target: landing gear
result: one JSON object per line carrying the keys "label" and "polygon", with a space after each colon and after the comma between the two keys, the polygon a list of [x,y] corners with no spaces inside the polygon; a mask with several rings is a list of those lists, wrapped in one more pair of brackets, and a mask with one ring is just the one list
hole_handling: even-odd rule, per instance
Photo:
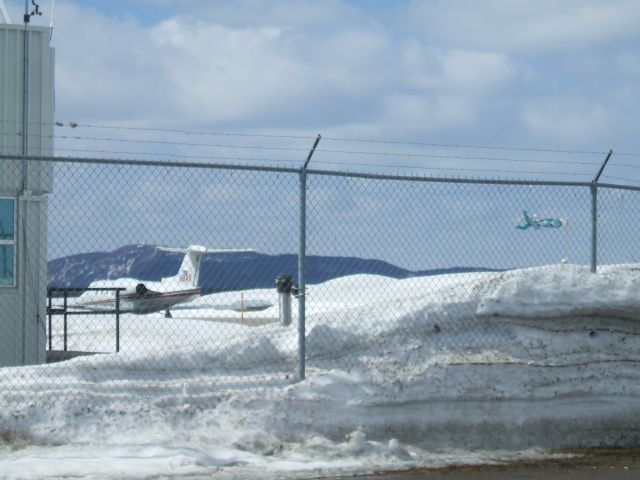
{"label": "landing gear", "polygon": [[167,309],[165,312],[165,318],[172,318],[172,314],[171,314],[170,310]]}

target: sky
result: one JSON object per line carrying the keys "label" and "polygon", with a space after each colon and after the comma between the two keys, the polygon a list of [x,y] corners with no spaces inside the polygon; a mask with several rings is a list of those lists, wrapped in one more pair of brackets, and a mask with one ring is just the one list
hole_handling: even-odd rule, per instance
{"label": "sky", "polygon": [[[591,182],[611,148],[614,152],[600,181],[640,186],[640,138],[637,134],[640,72],[640,4],[634,0],[486,1],[269,1],[125,0],[113,1],[55,1],[52,43],[56,50],[56,105],[55,154],[70,156],[225,163],[300,168],[319,133],[323,136],[309,166],[319,169],[434,176]],[[60,255],[133,243],[157,243],[171,246],[252,247],[270,253],[297,251],[297,176],[284,180],[276,175],[260,177],[192,172],[167,184],[160,171],[122,175],[121,168],[96,168],[67,165],[57,169],[50,204],[50,251]],[[486,266],[514,266],[545,261],[502,261],[516,243],[510,238],[522,212],[569,218],[569,233],[552,247],[582,263],[588,258],[590,199],[587,192],[574,193],[461,187],[457,198],[450,189],[431,189],[416,185],[368,184],[320,178],[310,181],[310,210],[319,220],[310,219],[310,253],[363,256],[386,259],[410,268],[429,268],[457,262]],[[623,194],[614,192],[601,212],[604,236],[620,238],[637,215],[632,207],[628,217],[621,216]],[[609,247],[610,260],[633,261],[637,255],[622,243]],[[50,25],[52,2],[43,0],[35,25]],[[14,20],[21,17],[22,1],[6,2]],[[434,239],[445,247],[460,247],[439,256],[431,252]],[[534,257],[548,257],[547,240],[531,242],[540,250]],[[286,241],[277,236],[285,218],[291,223]],[[417,248],[431,256],[420,262],[409,252]],[[483,227],[467,238],[469,222]],[[152,221],[146,228],[139,220],[141,210]],[[286,215],[271,205],[289,205]],[[455,243],[442,240],[452,236],[466,239]],[[506,242],[500,251],[489,240]],[[487,248],[478,248],[480,238],[486,240]]]}
{"label": "sky", "polygon": [[[208,308],[191,311],[174,311],[171,319],[160,314],[120,316],[120,352],[115,355],[113,318],[86,316],[69,318],[68,343],[70,350],[109,352],[46,365],[0,369],[0,422],[3,426],[0,465],[3,479],[90,478],[95,480],[168,478],[291,479],[361,475],[374,472],[515,461],[533,458],[562,458],[570,448],[632,446],[637,443],[640,400],[638,301],[639,282],[635,265],[604,268],[595,276],[585,267],[556,265],[547,267],[506,272],[445,275],[398,280],[370,275],[347,276],[314,286],[307,294],[306,381],[297,382],[297,320],[287,327],[279,324],[275,289],[244,292],[247,297],[267,299],[276,306],[261,312],[246,312],[242,321],[237,313]],[[237,292],[202,297],[199,304],[229,304]],[[53,346],[58,349],[63,343],[62,317],[53,317]]]}
{"label": "sky", "polygon": [[[56,120],[86,124],[154,127],[203,131],[256,132],[304,136],[295,144],[308,149],[316,136],[452,144],[594,151],[589,166],[569,165],[560,170],[547,165],[542,169],[553,173],[579,171],[589,181],[607,152],[640,153],[636,119],[640,104],[637,84],[640,79],[639,33],[640,5],[634,0],[505,1],[369,1],[243,0],[235,2],[186,0],[174,2],[160,0],[74,1],[59,0],[55,5],[53,44],[56,49]],[[379,156],[373,159],[351,154],[343,162],[418,166],[443,165],[463,170],[489,162]],[[634,163],[636,156],[615,156],[606,172],[640,181],[640,171],[615,166]],[[33,24],[50,24],[51,1],[41,0],[42,15]],[[511,162],[490,165],[495,170],[532,170]],[[14,20],[21,17],[22,1],[7,1]],[[318,160],[334,161],[340,155],[319,151]],[[508,152],[510,157],[532,158],[533,153]],[[56,142],[61,149],[72,142],[61,139]],[[304,160],[305,153],[297,153],[296,161]],[[552,159],[560,154],[546,153],[545,158]]]}

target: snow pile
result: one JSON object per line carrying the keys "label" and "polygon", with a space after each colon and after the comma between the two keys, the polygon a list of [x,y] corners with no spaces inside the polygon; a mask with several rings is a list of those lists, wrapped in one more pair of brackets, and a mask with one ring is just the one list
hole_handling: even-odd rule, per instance
{"label": "snow pile", "polygon": [[[215,308],[195,319],[181,312],[169,320],[158,315],[124,317],[122,353],[78,358],[63,363],[0,370],[0,479],[64,477],[133,478],[216,474],[216,478],[294,478],[512,460],[547,455],[541,448],[639,444],[640,440],[640,326],[636,321],[638,297],[637,266],[612,266],[594,276],[582,267],[564,265],[510,272],[450,275],[399,280],[363,275],[342,278],[308,289],[307,380],[295,384],[296,328],[270,323],[258,326],[259,316],[277,317],[277,310],[248,314],[241,324]],[[79,345],[102,332],[100,324],[91,325],[69,340]],[[269,299],[270,292],[256,291],[244,294]],[[209,335],[216,335],[218,348],[213,348]]]}
{"label": "snow pile", "polygon": [[493,315],[536,318],[544,318],[583,315],[622,316],[640,320],[640,269],[631,267],[623,269],[612,267],[604,268],[595,276],[585,267],[567,265],[562,267],[548,267],[525,270],[504,281],[496,290],[481,301],[476,312],[480,315]]}

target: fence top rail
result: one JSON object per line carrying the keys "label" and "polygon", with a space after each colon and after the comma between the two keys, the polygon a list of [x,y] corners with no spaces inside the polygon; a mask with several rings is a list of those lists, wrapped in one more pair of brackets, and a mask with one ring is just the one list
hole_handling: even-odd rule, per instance
{"label": "fence top rail", "polygon": [[39,162],[64,163],[96,164],[107,165],[143,166],[154,167],[187,168],[214,169],[266,171],[292,173],[299,173],[301,169],[293,168],[266,166],[235,165],[219,163],[189,162],[182,162],[155,160],[103,158],[79,157],[49,156],[29,156],[11,155],[1,154],[0,160],[23,160]]}
{"label": "fence top rail", "polygon": [[[303,169],[302,163],[300,168],[251,165],[236,165],[220,163],[188,162],[163,161],[159,160],[126,159],[79,157],[49,156],[25,156],[0,154],[0,160],[23,160],[39,162],[114,165],[158,167],[207,169],[268,172],[359,178],[377,180],[464,184],[522,185],[543,186],[593,187],[593,182],[587,181],[534,180],[514,179],[502,179],[447,177],[352,172],[315,169]],[[598,184],[598,188],[617,188],[629,190],[640,190],[640,187],[612,184]]]}
{"label": "fence top rail", "polygon": [[625,190],[640,191],[640,186],[626,185],[617,184],[603,183],[598,183],[597,186],[600,189],[605,188],[614,189]]}
{"label": "fence top rail", "polygon": [[412,182],[446,183],[461,184],[483,184],[506,185],[571,186],[586,187],[591,185],[591,182],[571,182],[565,181],[543,180],[505,179],[472,178],[452,177],[416,176],[368,173],[348,172],[320,170],[314,170],[310,169],[305,171],[309,175],[315,175],[345,177],[379,180],[407,181]]}

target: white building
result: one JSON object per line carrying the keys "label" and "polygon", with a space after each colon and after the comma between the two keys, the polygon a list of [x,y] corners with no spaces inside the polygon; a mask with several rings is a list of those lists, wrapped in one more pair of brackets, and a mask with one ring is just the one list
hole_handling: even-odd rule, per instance
{"label": "white building", "polygon": [[[49,44],[50,28],[28,26],[27,31],[27,87],[25,90],[25,26],[8,23],[10,19],[4,3],[0,0],[0,156],[15,156],[15,159],[0,157],[0,367],[45,362],[46,352],[47,212],[47,194],[51,189],[51,164],[43,162],[25,162],[19,158],[25,148],[27,155],[43,156],[53,154],[54,74],[54,53]],[[26,133],[23,112],[26,105],[27,113]]]}

